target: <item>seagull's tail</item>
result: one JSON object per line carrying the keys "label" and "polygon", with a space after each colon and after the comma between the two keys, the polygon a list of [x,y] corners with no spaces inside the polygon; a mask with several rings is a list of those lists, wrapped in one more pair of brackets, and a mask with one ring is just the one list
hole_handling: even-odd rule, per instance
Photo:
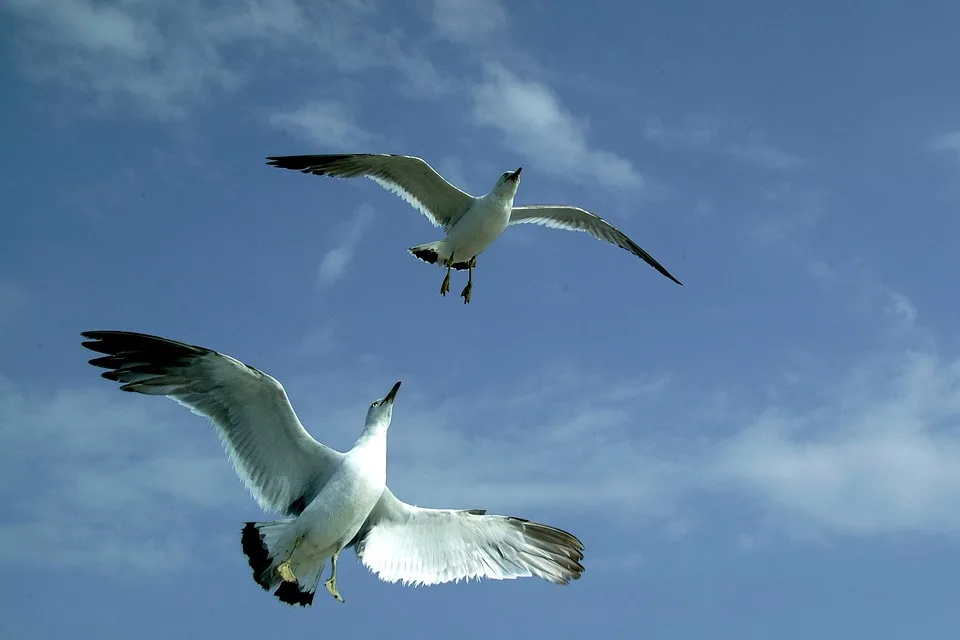
{"label": "seagull's tail", "polygon": [[[275,590],[273,595],[289,605],[308,606],[312,604],[317,584],[325,564],[325,559],[312,563],[306,563],[289,557],[293,551],[293,542],[290,529],[296,520],[280,520],[268,522],[247,522],[243,529],[241,539],[243,553],[247,556],[255,581],[266,591]],[[283,561],[288,559],[292,560],[289,567],[297,582],[285,581],[280,573],[279,567]]]}
{"label": "seagull's tail", "polygon": [[412,247],[408,251],[415,257],[423,261],[431,264],[435,264],[442,258],[440,251],[442,240],[432,242]]}
{"label": "seagull's tail", "polygon": [[[420,245],[407,249],[413,256],[425,262],[432,264],[436,264],[439,262],[441,266],[445,266],[450,257],[443,247],[443,240]],[[468,261],[454,263],[451,267],[457,270],[464,270],[468,268]]]}

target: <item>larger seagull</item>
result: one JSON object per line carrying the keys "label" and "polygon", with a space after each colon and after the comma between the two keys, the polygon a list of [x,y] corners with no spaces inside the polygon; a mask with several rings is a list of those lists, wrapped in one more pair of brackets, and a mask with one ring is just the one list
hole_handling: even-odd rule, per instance
{"label": "larger seagull", "polygon": [[581,577],[583,544],[566,531],[518,518],[487,514],[482,510],[426,509],[402,502],[386,486],[386,438],[400,381],[386,395],[370,404],[362,433],[351,449],[343,454],[314,440],[301,424],[278,380],[229,356],[205,348],[151,335],[120,331],[88,331],[82,346],[105,355],[89,361],[93,365],[108,369],[101,376],[120,383],[123,391],[165,396],[210,419],[235,470],[264,511],[278,511],[287,518],[268,522],[246,522],[240,540],[256,582],[288,605],[310,606],[328,557],[331,561],[331,575],[324,585],[337,600],[342,601],[337,585],[337,561],[343,549],[353,547],[362,563],[386,581],[428,585],[474,578],[509,579],[534,576],[561,585]]}
{"label": "larger seagull", "polygon": [[472,196],[450,183],[420,157],[384,154],[349,154],[345,155],[304,155],[267,157],[267,164],[280,168],[341,178],[367,177],[399,196],[419,210],[436,226],[441,227],[446,234],[444,239],[412,247],[409,252],[423,261],[445,267],[446,273],[439,292],[444,296],[450,290],[450,269],[469,270],[468,283],[461,293],[465,304],[471,302],[472,276],[477,257],[498,238],[509,225],[531,223],[562,229],[586,232],[629,251],[645,261],[663,275],[678,284],[683,284],[648,253],[628,237],[601,218],[581,208],[568,205],[535,205],[513,206],[519,184],[522,167],[502,174],[490,192],[480,197]]}

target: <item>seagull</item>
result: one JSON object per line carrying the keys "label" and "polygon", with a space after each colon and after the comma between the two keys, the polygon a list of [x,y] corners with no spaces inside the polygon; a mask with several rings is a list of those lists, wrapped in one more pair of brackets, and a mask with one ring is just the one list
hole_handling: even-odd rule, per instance
{"label": "seagull", "polygon": [[470,195],[449,182],[420,157],[385,154],[305,155],[267,157],[268,165],[302,172],[341,178],[367,177],[400,197],[420,211],[436,226],[442,228],[446,235],[444,239],[412,247],[408,251],[420,260],[447,268],[440,292],[444,297],[449,290],[451,269],[469,269],[468,281],[461,294],[466,305],[471,299],[473,270],[476,266],[477,256],[493,243],[509,225],[529,223],[560,229],[585,232],[631,252],[678,285],[683,285],[647,252],[605,220],[579,207],[567,205],[534,205],[514,206],[514,200],[520,181],[521,168],[501,174],[490,192],[480,198]]}
{"label": "seagull", "polygon": [[285,603],[296,606],[310,606],[328,557],[331,561],[331,575],[324,585],[333,597],[343,603],[337,584],[337,561],[342,550],[353,547],[360,561],[384,581],[423,585],[484,578],[500,580],[534,576],[562,586],[582,576],[583,545],[576,537],[559,529],[520,518],[486,514],[484,510],[425,509],[400,501],[386,485],[386,438],[400,381],[367,409],[364,429],[350,450],[343,454],[318,442],[303,428],[280,382],[269,375],[234,358],[206,348],[146,334],[123,331],[87,331],[82,346],[104,355],[90,360],[91,365],[107,369],[101,377],[120,383],[123,391],[168,397],[211,421],[234,469],[263,510],[281,513],[286,518],[264,522],[247,522],[242,530],[241,545],[257,583]]}

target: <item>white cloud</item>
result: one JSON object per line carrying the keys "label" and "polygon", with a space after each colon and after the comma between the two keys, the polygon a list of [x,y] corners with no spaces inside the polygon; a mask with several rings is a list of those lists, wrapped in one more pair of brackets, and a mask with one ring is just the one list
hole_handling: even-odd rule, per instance
{"label": "white cloud", "polygon": [[243,504],[246,491],[230,471],[226,457],[217,453],[214,434],[206,454],[192,447],[190,433],[205,426],[188,414],[183,421],[169,421],[148,398],[129,398],[115,391],[55,391],[49,394],[28,391],[0,377],[0,424],[12,426],[0,431],[0,465],[4,470],[0,491],[7,515],[0,527],[0,550],[10,562],[65,564],[100,571],[115,571],[118,567],[151,573],[173,571],[185,566],[198,548],[206,548],[207,542],[195,540],[189,522],[198,509],[214,510]]}
{"label": "white cloud", "polygon": [[542,83],[521,80],[510,71],[500,66],[492,66],[488,68],[487,78],[473,88],[473,117],[476,123],[498,130],[503,136],[503,144],[513,151],[538,163],[539,167],[567,179],[583,183],[595,183],[618,188],[638,188],[644,185],[643,178],[630,161],[608,151],[592,148],[587,139],[588,123],[574,117],[563,105],[553,91]]}
{"label": "white cloud", "polygon": [[803,159],[780,149],[765,140],[759,134],[750,134],[747,141],[729,145],[724,151],[730,155],[764,168],[782,171],[789,171],[797,169],[806,163]]}
{"label": "white cloud", "polygon": [[[392,70],[402,78],[405,92],[417,94],[436,92],[443,83],[434,66],[397,31],[386,24],[377,26],[377,9],[364,1],[245,0],[237,3],[209,3],[197,0],[169,3],[162,0],[115,1],[108,3],[95,0],[6,0],[4,8],[17,20],[17,42],[21,67],[30,78],[71,87],[101,106],[132,104],[144,113],[159,119],[182,118],[197,106],[233,93],[237,88],[264,75],[314,73],[318,64],[345,75],[380,69]],[[284,66],[271,68],[280,54],[286,54]]]}
{"label": "white cloud", "polygon": [[886,299],[886,303],[883,308],[886,314],[894,320],[901,330],[913,333],[917,328],[918,311],[910,299],[902,293],[884,285],[881,288],[881,292]]}
{"label": "white cloud", "polygon": [[656,142],[664,148],[673,149],[709,149],[713,145],[719,134],[718,122],[711,118],[688,116],[681,124],[670,126],[655,118],[648,119],[641,131],[644,139]]}
{"label": "white cloud", "polygon": [[354,212],[354,219],[346,224],[340,244],[326,253],[321,260],[318,270],[318,281],[322,287],[327,287],[342,278],[354,256],[363,234],[372,222],[374,214],[373,208],[365,204],[357,208]]}
{"label": "white cloud", "polygon": [[810,258],[805,246],[801,249],[796,248],[808,237],[815,226],[824,217],[829,194],[825,190],[796,185],[790,182],[760,188],[758,192],[759,204],[759,215],[750,222],[749,235],[754,242],[774,248],[778,251],[802,255],[806,261]]}
{"label": "white cloud", "polygon": [[[816,372],[805,404],[793,393],[733,398],[721,388],[697,391],[666,376],[611,380],[569,362],[553,362],[450,395],[430,382],[410,380],[399,402],[390,438],[389,484],[401,498],[424,506],[478,508],[541,520],[577,532],[576,519],[586,513],[628,533],[647,525],[680,545],[719,518],[740,531],[736,541],[745,549],[790,538],[830,535],[859,536],[916,532],[960,535],[960,357],[944,357],[932,348],[910,351],[895,348],[863,359],[846,373]],[[202,536],[192,520],[204,512],[235,522],[260,517],[202,420],[170,402],[118,392],[104,382],[104,390],[30,391],[0,379],[0,423],[17,428],[0,430],[0,495],[9,516],[0,526],[0,549],[19,550],[8,561],[65,563],[95,570],[111,570],[118,563],[142,573],[185,569],[202,553],[236,554],[235,539]],[[361,358],[358,364],[316,376],[283,381],[303,423],[333,447],[349,446],[359,428],[364,402],[384,392],[383,360]],[[904,295],[890,295],[895,320],[905,313],[916,326],[918,312]],[[223,536],[234,535],[231,521],[222,523]],[[797,387],[785,375],[788,391]]]}
{"label": "white cloud", "polygon": [[956,131],[943,134],[935,138],[932,143],[932,148],[939,151],[943,151],[952,152],[960,155],[960,131]]}
{"label": "white cloud", "polygon": [[631,527],[638,519],[674,517],[677,497],[690,482],[676,452],[661,457],[654,439],[647,440],[646,422],[638,417],[661,406],[660,396],[668,386],[668,380],[625,379],[613,384],[559,365],[544,369],[551,373],[521,375],[518,379],[445,398],[441,403],[414,389],[405,400],[404,413],[396,416],[398,427],[391,435],[391,487],[401,498],[424,505],[488,508],[530,518],[530,510],[563,513],[597,513]]}
{"label": "white cloud", "polygon": [[[17,427],[0,431],[0,463],[4,470],[0,493],[7,515],[0,527],[0,550],[8,562],[65,564],[95,571],[126,570],[147,573],[188,570],[203,553],[231,554],[240,562],[233,533],[244,519],[262,517],[222,455],[211,428],[203,420],[171,402],[118,391],[105,382],[102,389],[32,391],[0,379],[0,423]],[[597,378],[578,375],[569,368],[555,367],[550,374],[527,377],[512,394],[496,388],[449,397],[439,403],[426,390],[413,387],[398,405],[390,447],[390,484],[401,497],[424,505],[478,507],[543,518],[545,511],[615,510],[626,521],[639,514],[671,512],[661,497],[664,487],[682,486],[673,471],[632,435],[638,425],[631,411],[655,402],[666,381],[631,380],[609,389]],[[285,382],[303,423],[325,425],[319,437],[335,447],[353,441],[359,429],[365,404],[350,403],[359,380],[379,380],[369,397],[380,396],[381,362],[311,378]],[[217,527],[223,534],[203,536],[196,520],[203,513],[226,521]],[[588,385],[591,402],[578,404],[569,391]],[[588,436],[592,447],[581,446]]]}
{"label": "white cloud", "polygon": [[464,43],[482,43],[495,36],[497,32],[505,30],[507,26],[507,15],[500,3],[489,0],[434,0],[432,8],[432,20],[437,31],[447,39],[453,42]]}
{"label": "white cloud", "polygon": [[320,359],[325,358],[334,352],[337,344],[335,328],[332,322],[329,320],[320,324],[306,333],[303,337],[298,345],[293,349],[293,353],[301,358]]}
{"label": "white cloud", "polygon": [[345,151],[349,149],[364,146],[373,140],[373,136],[355,124],[352,116],[342,104],[328,101],[312,101],[295,110],[275,113],[270,116],[269,121],[271,125],[284,130],[295,136],[301,137],[313,144],[323,148],[337,148]]}
{"label": "white cloud", "polygon": [[715,118],[700,116],[689,116],[675,124],[667,124],[656,118],[652,118],[647,121],[642,132],[644,138],[668,150],[695,150],[720,154],[730,156],[756,166],[776,171],[790,171],[798,169],[806,163],[804,159],[780,149],[768,141],[760,133],[739,131]]}
{"label": "white cloud", "polygon": [[153,1],[106,4],[84,0],[9,0],[6,7],[24,23],[20,35],[21,61],[28,74],[38,79],[58,82],[92,96],[97,104],[104,105],[130,100],[155,117],[174,118],[182,116],[189,107],[217,92],[231,88],[238,81],[235,72],[223,65],[217,45],[204,37],[203,29],[210,17],[195,3],[181,3],[176,7]]}
{"label": "white cloud", "polygon": [[832,532],[857,535],[902,532],[960,533],[960,359],[945,362],[931,353],[908,353],[869,363],[854,371],[833,394],[826,391],[823,405],[801,412],[770,407],[745,429],[720,447],[710,475],[718,485],[752,497],[770,525],[798,533]]}

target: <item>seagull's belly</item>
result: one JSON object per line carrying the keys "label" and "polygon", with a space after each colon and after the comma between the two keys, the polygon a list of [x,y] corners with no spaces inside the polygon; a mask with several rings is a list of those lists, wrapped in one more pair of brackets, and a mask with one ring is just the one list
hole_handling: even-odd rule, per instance
{"label": "seagull's belly", "polygon": [[455,261],[468,260],[480,254],[496,240],[503,232],[508,224],[510,207],[498,206],[494,207],[482,207],[469,211],[451,231],[446,240],[447,246],[454,255]]}
{"label": "seagull's belly", "polygon": [[304,537],[299,550],[306,556],[326,556],[342,547],[356,534],[378,501],[383,491],[383,486],[364,482],[335,482],[335,477],[298,518],[301,533]]}

